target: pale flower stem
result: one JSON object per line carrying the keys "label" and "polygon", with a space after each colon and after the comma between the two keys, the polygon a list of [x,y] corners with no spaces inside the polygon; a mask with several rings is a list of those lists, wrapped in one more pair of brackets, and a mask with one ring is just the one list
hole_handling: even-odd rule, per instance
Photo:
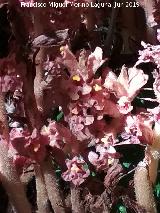
{"label": "pale flower stem", "polygon": [[34,166],[36,182],[37,199],[37,203],[38,211],[36,212],[41,213],[48,213],[50,212],[48,202],[48,197],[46,188],[43,175],[41,169],[40,165],[36,164]]}
{"label": "pale flower stem", "polygon": [[72,184],[71,185],[71,199],[72,209],[72,213],[83,213],[85,212],[83,207],[82,204],[80,197],[80,188],[75,186]]}
{"label": "pale flower stem", "polygon": [[62,197],[62,193],[60,191],[56,176],[52,162],[50,158],[47,159],[47,160],[42,163],[41,168],[43,172],[44,180],[45,182],[48,195],[48,197],[51,203],[51,205],[55,213],[65,213],[65,208],[64,203]]}
{"label": "pale flower stem", "polygon": [[159,159],[156,159],[152,157],[152,158],[149,164],[149,175],[150,181],[154,184],[156,182],[158,167]]}
{"label": "pale flower stem", "polygon": [[143,207],[146,211],[146,213],[157,213],[156,206],[154,199],[153,191],[151,182],[149,178],[149,174],[147,166],[144,162],[140,162],[137,167],[135,172],[134,179],[134,184],[136,199],[138,204]]}
{"label": "pale flower stem", "polygon": [[149,173],[150,181],[154,184],[156,182],[158,167],[160,156],[160,126],[158,122],[155,122],[154,128],[153,133],[154,131],[154,140],[152,144],[149,149],[149,155],[150,159],[149,166]]}
{"label": "pale flower stem", "polygon": [[44,110],[43,103],[43,88],[41,84],[41,83],[43,79],[43,64],[45,56],[45,52],[44,48],[41,48],[37,55],[36,59],[36,63],[38,63],[38,65],[36,67],[36,75],[34,81],[34,92],[36,100],[37,106],[38,109],[41,114],[41,116]]}
{"label": "pale flower stem", "polygon": [[[44,72],[43,68],[43,64],[45,59],[46,52],[44,48],[41,47],[35,59],[36,67],[36,75],[34,81],[34,92],[36,100],[37,106],[38,109],[42,116],[44,110],[43,101],[43,88],[41,83],[43,79]],[[39,8],[38,10],[33,10],[33,17],[34,25],[35,35],[38,36],[42,34],[43,34],[43,30],[44,26],[42,22],[43,22],[43,10]],[[40,2],[42,2],[41,0]]]}
{"label": "pale flower stem", "polygon": [[21,182],[20,179],[17,174],[15,167],[12,162],[12,158],[11,160],[8,156],[8,149],[7,144],[3,143],[0,143],[0,179],[8,195],[11,202],[15,208],[17,213],[31,213],[31,208],[29,203],[27,199],[25,191],[24,186]]}

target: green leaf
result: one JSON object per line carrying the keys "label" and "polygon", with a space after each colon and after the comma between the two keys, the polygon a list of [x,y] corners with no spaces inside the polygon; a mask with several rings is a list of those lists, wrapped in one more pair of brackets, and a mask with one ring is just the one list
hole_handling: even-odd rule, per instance
{"label": "green leaf", "polygon": [[160,198],[160,183],[157,183],[155,187],[154,191],[157,197]]}
{"label": "green leaf", "polygon": [[91,172],[91,176],[94,177],[96,176],[96,173],[95,172]]}
{"label": "green leaf", "polygon": [[119,213],[127,213],[126,207],[122,205],[120,205],[118,211],[119,209]]}
{"label": "green leaf", "polygon": [[128,169],[130,167],[131,163],[127,162],[123,162],[123,166]]}
{"label": "green leaf", "polygon": [[57,115],[56,120],[57,121],[59,121],[63,118],[64,114],[62,111]]}

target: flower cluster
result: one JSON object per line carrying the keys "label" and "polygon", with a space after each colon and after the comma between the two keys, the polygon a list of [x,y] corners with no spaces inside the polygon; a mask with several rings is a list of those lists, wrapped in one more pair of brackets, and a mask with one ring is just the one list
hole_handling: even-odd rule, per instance
{"label": "flower cluster", "polygon": [[83,183],[86,178],[90,175],[90,171],[87,166],[87,165],[84,160],[80,157],[81,158],[77,157],[74,157],[72,160],[66,159],[66,163],[68,170],[62,174],[63,179],[66,181],[71,181],[77,186],[78,186]]}
{"label": "flower cluster", "polygon": [[[125,160],[140,154],[141,159],[145,155],[145,164],[142,173],[148,189],[150,185],[148,180],[155,182],[151,174],[158,164],[151,168],[159,158],[160,148],[159,144],[160,106],[160,30],[156,27],[160,16],[157,10],[159,3],[153,0],[149,1],[137,0],[133,5],[143,7],[146,15],[146,28],[143,29],[142,38],[136,28],[141,29],[142,22],[132,28],[126,19],[128,12],[121,8],[120,12],[103,6],[106,2],[109,6],[112,1],[108,0],[102,5],[100,0],[93,3],[96,7],[90,8],[92,0],[60,0],[56,2],[45,0],[38,2],[34,0],[18,0],[14,1],[0,0],[0,17],[3,13],[0,23],[0,38],[6,42],[5,54],[0,51],[0,179],[10,199],[15,206],[15,211],[28,213],[32,211],[29,204],[21,181],[31,167],[35,178],[37,202],[33,211],[44,212],[64,212],[68,211],[81,212],[98,212],[113,211],[110,207],[119,203],[118,196],[125,203],[129,211],[136,205],[139,213],[144,205],[137,199],[139,206],[130,200],[127,202],[128,196],[133,196],[125,189],[121,188],[119,180],[126,177],[125,172],[132,172],[137,165],[135,174],[139,176],[139,162],[132,162]],[[139,57],[136,54],[139,42],[145,38],[147,43],[143,42]],[[139,151],[133,152],[133,156],[127,156],[130,148]],[[59,183],[64,184],[64,198],[62,195]],[[93,207],[86,199],[87,195],[92,199]],[[130,13],[130,20],[135,21],[134,13]],[[136,191],[139,178],[134,182]],[[93,185],[97,189],[96,193],[92,192]],[[139,194],[141,186],[136,196],[142,198]],[[152,210],[146,208],[146,212],[153,212]],[[147,97],[151,93],[155,98]],[[137,17],[142,10],[137,10]],[[86,204],[83,210],[81,203]],[[69,198],[71,201],[71,205],[67,203]],[[50,200],[51,207],[47,206]],[[143,199],[148,199],[149,194]],[[145,205],[150,202],[145,200]],[[26,6],[22,7],[22,1]],[[70,195],[68,189],[70,185]],[[18,194],[23,196],[14,196]],[[111,201],[111,204],[105,204]],[[153,34],[157,35],[156,39]],[[153,74],[153,78],[149,77]]]}
{"label": "flower cluster", "polygon": [[[103,59],[103,53],[101,47],[96,47],[95,52],[81,51],[76,57],[70,50],[68,46],[65,46],[60,49],[62,57],[57,59],[53,62],[48,59],[44,64],[45,73],[46,79],[43,83],[47,86],[48,90],[53,87],[58,94],[53,94],[55,104],[62,103],[61,109],[64,114],[64,121],[60,123],[50,120],[48,125],[43,125],[40,131],[35,128],[32,132],[26,127],[12,128],[10,135],[11,146],[10,151],[16,160],[17,164],[20,162],[18,156],[32,161],[41,162],[47,157],[47,146],[54,150],[55,148],[61,150],[64,154],[75,155],[81,153],[82,158],[75,157],[71,160],[67,159],[66,163],[68,170],[63,174],[63,178],[67,181],[71,181],[77,185],[81,184],[89,175],[89,164],[86,171],[83,166],[88,164],[81,159],[87,154],[88,158],[88,163],[94,165],[97,171],[107,171],[109,167],[113,165],[115,160],[120,156],[116,151],[115,146],[118,144],[151,144],[153,140],[152,130],[150,124],[144,124],[143,116],[139,115],[132,115],[133,106],[132,102],[142,87],[146,84],[148,77],[143,71],[135,67],[131,68],[123,66],[118,77],[108,68],[103,70],[101,77],[95,78],[98,72],[100,67],[104,64],[107,59]],[[120,142],[117,139],[119,133],[124,141]],[[55,87],[59,85],[60,91],[63,87],[63,94]],[[67,68],[67,73],[62,72],[63,67]],[[58,83],[51,81],[56,76]],[[18,91],[16,86],[14,92]]]}
{"label": "flower cluster", "polygon": [[19,128],[13,128],[10,133],[11,150],[14,148],[16,152],[12,152],[22,156],[25,157],[32,159],[33,161],[37,161],[40,162],[44,160],[46,154],[46,150],[45,146],[49,143],[48,138],[38,133],[38,132],[35,128],[31,134],[30,133],[27,129]]}

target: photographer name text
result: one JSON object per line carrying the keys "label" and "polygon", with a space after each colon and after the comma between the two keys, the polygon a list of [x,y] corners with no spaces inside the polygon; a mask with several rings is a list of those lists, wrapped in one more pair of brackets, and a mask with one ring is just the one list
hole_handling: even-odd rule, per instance
{"label": "photographer name text", "polygon": [[108,3],[98,2],[100,3],[87,2],[83,3],[73,2],[65,2],[63,3],[55,2],[41,3],[37,2],[31,3],[21,2],[21,7],[34,8],[49,8],[47,7],[56,8],[65,8],[69,7],[84,8],[101,8],[105,7],[114,8],[125,7],[132,8],[138,7],[140,6],[138,2],[127,2],[119,3],[121,2]]}

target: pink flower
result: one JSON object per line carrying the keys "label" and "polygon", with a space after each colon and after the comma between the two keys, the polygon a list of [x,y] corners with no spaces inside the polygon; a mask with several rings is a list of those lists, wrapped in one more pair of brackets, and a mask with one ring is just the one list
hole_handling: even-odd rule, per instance
{"label": "pink flower", "polygon": [[88,85],[85,83],[84,83],[81,89],[82,95],[86,95],[90,93],[92,91],[92,87]]}
{"label": "pink flower", "polygon": [[148,110],[151,114],[152,119],[155,123],[156,122],[160,123],[160,106],[159,106],[157,107],[156,107],[152,109],[148,109]]}
{"label": "pink flower", "polygon": [[136,66],[142,63],[152,62],[156,64],[159,69],[160,67],[160,45],[154,45],[156,46],[149,44],[144,43],[146,42],[141,42],[141,44],[144,48],[144,50],[140,51],[139,52],[140,57],[135,66]]}
{"label": "pink flower", "polygon": [[76,79],[79,81],[82,78],[83,81],[85,82],[89,79],[93,77],[98,68],[106,61],[102,59],[102,55],[103,53],[101,48],[100,47],[96,47],[95,51],[89,55],[84,51],[81,52],[79,56],[79,60],[77,60],[73,53],[70,51],[68,46],[63,46],[65,47],[61,47],[61,53],[63,57],[62,59],[62,63],[67,67],[71,75],[71,77],[78,76],[80,77]]}
{"label": "pink flower", "polygon": [[96,47],[95,51],[89,55],[88,59],[87,66],[88,69],[92,69],[93,73],[95,74],[95,73],[100,66],[106,61],[104,60],[102,60],[103,52],[101,48],[100,47]]}
{"label": "pink flower", "polygon": [[98,154],[94,152],[93,151],[89,152],[88,156],[88,160],[95,166],[97,170],[102,170],[106,171],[109,167],[110,164],[111,166],[114,162],[114,160],[117,156],[116,155],[116,151],[114,147],[113,146],[109,146],[107,149],[104,147],[100,145],[99,144],[96,148],[96,152],[100,153]]}
{"label": "pink flower", "polygon": [[33,130],[32,134],[27,130],[25,130],[21,128],[13,128],[10,133],[10,140],[13,147],[17,152],[19,155],[27,157],[31,159],[39,162],[43,160],[45,158],[46,152],[46,147],[45,147],[49,142],[47,137],[42,135],[38,133],[36,129]]}
{"label": "pink flower", "polygon": [[70,129],[73,133],[77,134],[75,133],[78,132],[82,130],[83,130],[84,126],[83,121],[84,123],[84,120],[82,116],[73,115],[73,116],[68,117],[68,119],[66,120],[69,124]]}
{"label": "pink flower", "polygon": [[115,144],[116,142],[115,138],[113,134],[114,133],[106,133],[102,139],[101,137],[101,144],[103,144],[103,146],[107,148],[108,147]]}
{"label": "pink flower", "polygon": [[[62,149],[66,147],[66,146],[69,147],[70,151],[71,149],[73,153],[77,153],[77,152],[79,148],[79,144],[77,140],[70,130],[71,129],[67,128],[63,125],[62,124],[51,121],[50,121],[48,126],[44,126],[41,131],[41,134],[46,137],[48,138],[48,145],[49,145],[53,148],[55,147],[59,149]],[[75,127],[76,129],[76,126]]]}
{"label": "pink flower", "polygon": [[123,114],[127,114],[133,110],[133,106],[131,106],[131,102],[129,100],[126,96],[122,96],[118,101],[117,104],[118,102],[118,108],[121,114],[122,113]]}
{"label": "pink flower", "polygon": [[140,115],[136,115],[138,116],[128,116],[126,120],[125,132],[122,133],[122,138],[125,140],[123,144],[141,144],[139,143],[148,144],[152,144],[153,142],[153,133],[152,128],[150,122],[146,121],[147,120]]}
{"label": "pink flower", "polygon": [[125,129],[126,133],[137,136],[142,136],[142,133],[140,129],[138,124],[138,120],[136,116],[128,116],[126,120],[126,125]]}
{"label": "pink flower", "polygon": [[62,149],[64,147],[66,139],[68,134],[64,135],[61,130],[61,127],[57,124],[54,122],[50,122],[48,126],[44,126],[41,131],[41,134],[48,137],[49,139],[49,145],[52,147],[56,147],[60,149]]}
{"label": "pink flower", "polygon": [[120,74],[118,78],[119,82],[123,85],[128,94],[128,96],[132,101],[142,87],[147,83],[148,79],[148,75],[144,74],[145,73],[141,70],[134,67],[132,68],[127,69],[126,67],[122,67],[121,73]]}
{"label": "pink flower", "polygon": [[125,96],[129,98],[131,102],[133,100],[141,88],[142,87],[147,83],[148,79],[148,75],[145,75],[143,71],[134,67],[129,69],[124,66],[123,66],[121,70],[121,72],[118,78],[117,79],[116,75],[110,71],[106,77],[105,81],[104,86],[105,87],[112,92],[119,98],[123,96]]}
{"label": "pink flower", "polygon": [[72,181],[74,185],[78,186],[84,182],[86,178],[90,175],[90,172],[86,163],[81,157],[77,157],[77,156],[75,157],[71,160],[67,159],[66,162],[66,163],[68,170],[62,174],[63,179],[66,181]]}

